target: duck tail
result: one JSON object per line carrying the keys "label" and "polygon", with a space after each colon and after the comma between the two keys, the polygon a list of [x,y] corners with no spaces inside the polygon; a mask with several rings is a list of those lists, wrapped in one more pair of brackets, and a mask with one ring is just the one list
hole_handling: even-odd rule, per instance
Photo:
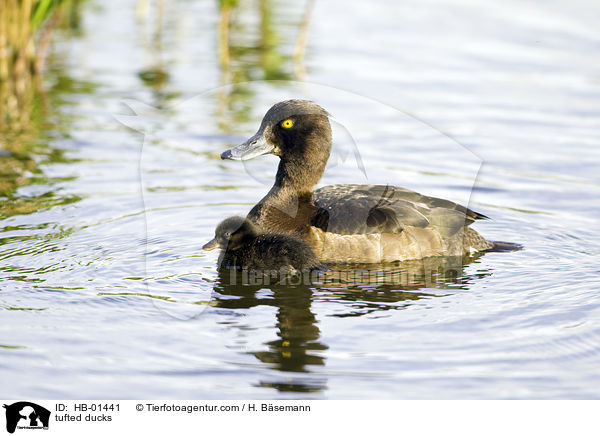
{"label": "duck tail", "polygon": [[518,251],[524,249],[523,245],[517,243],[498,241],[490,241],[494,245],[489,249],[485,251],[492,252],[503,252]]}

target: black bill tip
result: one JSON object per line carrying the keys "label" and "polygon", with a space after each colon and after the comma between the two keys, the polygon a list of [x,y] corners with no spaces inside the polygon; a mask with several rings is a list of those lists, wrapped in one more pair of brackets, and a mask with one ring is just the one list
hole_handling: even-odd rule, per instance
{"label": "black bill tip", "polygon": [[215,249],[220,248],[219,242],[218,242],[217,238],[215,238],[202,246],[202,249],[206,251],[214,250]]}

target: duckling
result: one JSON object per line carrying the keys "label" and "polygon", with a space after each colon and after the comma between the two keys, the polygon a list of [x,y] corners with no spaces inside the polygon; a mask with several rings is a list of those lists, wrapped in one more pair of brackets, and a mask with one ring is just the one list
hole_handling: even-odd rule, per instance
{"label": "duckling", "polygon": [[269,232],[295,235],[308,243],[321,261],[329,263],[374,263],[420,259],[432,256],[466,256],[485,251],[507,251],[522,248],[519,244],[488,241],[468,225],[487,216],[450,201],[424,195],[404,188],[380,185],[333,185],[314,190],[323,173],[331,151],[332,139],[328,112],[314,102],[302,100],[288,100],[276,104],[267,111],[256,134],[245,142],[222,153],[221,159],[245,160],[267,153],[276,154],[280,159],[274,185],[264,198],[253,207],[247,218]]}
{"label": "duckling", "polygon": [[215,233],[215,238],[203,246],[203,250],[221,249],[218,263],[220,268],[241,270],[246,269],[256,271],[281,271],[294,273],[299,271],[328,270],[325,266],[320,263],[309,245],[301,240],[289,235],[279,234],[266,234],[261,232],[258,227],[249,220],[241,217],[230,217],[221,222],[217,227]]}

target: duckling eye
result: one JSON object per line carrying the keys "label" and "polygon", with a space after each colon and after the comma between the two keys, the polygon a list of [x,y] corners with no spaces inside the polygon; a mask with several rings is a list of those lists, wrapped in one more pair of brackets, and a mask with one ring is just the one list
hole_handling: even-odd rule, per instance
{"label": "duckling eye", "polygon": [[291,119],[287,119],[283,121],[282,120],[281,126],[287,129],[291,128],[293,125],[294,124],[292,120]]}
{"label": "duckling eye", "polygon": [[224,235],[224,237],[228,239],[231,235],[231,232],[226,232]]}

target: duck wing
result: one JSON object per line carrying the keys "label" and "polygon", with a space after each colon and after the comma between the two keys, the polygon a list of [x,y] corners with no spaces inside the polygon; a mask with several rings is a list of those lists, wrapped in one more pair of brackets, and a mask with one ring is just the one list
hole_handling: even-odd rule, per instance
{"label": "duck wing", "polygon": [[436,228],[443,236],[449,236],[478,219],[486,219],[486,216],[451,201],[423,195],[407,189],[386,185],[349,185],[332,185],[321,188],[314,192],[313,200],[317,209],[311,224],[325,231],[340,234],[391,233],[399,233],[407,226],[423,228],[429,226]]}

